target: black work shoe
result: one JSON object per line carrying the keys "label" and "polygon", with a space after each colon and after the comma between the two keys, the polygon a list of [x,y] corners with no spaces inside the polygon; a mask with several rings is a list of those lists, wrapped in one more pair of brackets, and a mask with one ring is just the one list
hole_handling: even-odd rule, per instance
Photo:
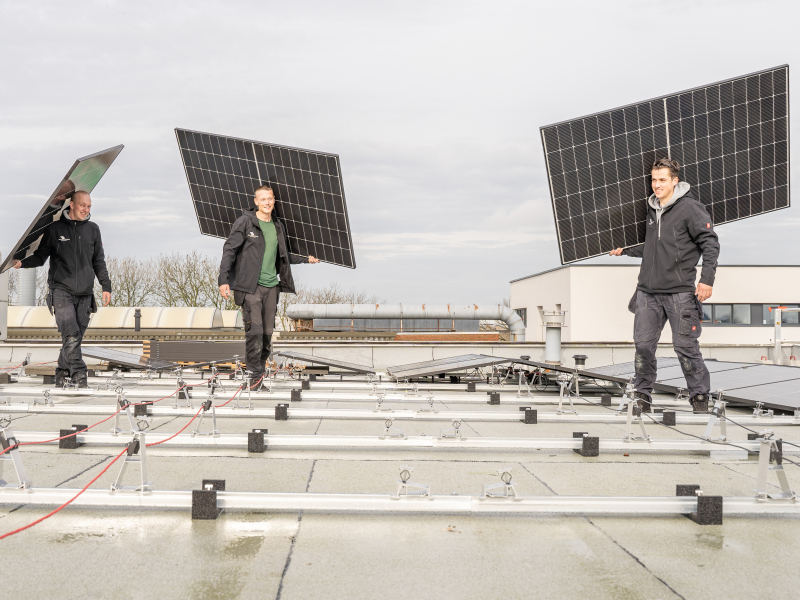
{"label": "black work shoe", "polygon": [[708,396],[704,394],[698,394],[690,399],[690,402],[693,408],[693,413],[708,413]]}
{"label": "black work shoe", "polygon": [[251,380],[251,384],[249,388],[244,388],[256,392],[261,390],[263,385],[263,378],[260,377],[254,380]]}
{"label": "black work shoe", "polygon": [[634,398],[636,401],[639,409],[641,413],[651,413],[651,401],[649,397],[644,394],[636,392],[634,394]]}
{"label": "black work shoe", "polygon": [[73,380],[74,383],[78,389],[87,388],[89,387],[88,384],[86,376],[85,375],[83,376],[76,376]]}
{"label": "black work shoe", "polygon": [[63,369],[56,369],[54,383],[56,387],[63,388],[69,375],[69,370]]}

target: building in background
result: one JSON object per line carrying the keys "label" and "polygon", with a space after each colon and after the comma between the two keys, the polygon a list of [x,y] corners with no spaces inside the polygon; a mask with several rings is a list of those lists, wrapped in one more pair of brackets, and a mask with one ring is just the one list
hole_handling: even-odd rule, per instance
{"label": "building in background", "polygon": [[[633,342],[633,314],[628,311],[628,304],[635,291],[639,272],[639,264],[631,265],[569,265],[511,281],[511,306],[525,320],[527,341],[543,341],[542,311],[558,310],[566,312],[561,339],[566,342]],[[777,306],[800,307],[800,266],[746,265],[718,266],[712,297],[704,305],[702,344],[768,344],[774,341],[774,321],[769,308]],[[785,313],[783,321],[783,340],[800,340],[800,326],[797,313]],[[660,343],[671,343],[671,330],[667,324],[661,338]]]}

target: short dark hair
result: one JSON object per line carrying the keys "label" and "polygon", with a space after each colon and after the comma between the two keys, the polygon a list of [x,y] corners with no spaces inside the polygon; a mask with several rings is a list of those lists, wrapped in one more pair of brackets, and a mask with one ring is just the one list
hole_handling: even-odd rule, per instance
{"label": "short dark hair", "polygon": [[261,190],[266,191],[268,191],[272,193],[274,198],[275,194],[274,191],[272,187],[268,185],[261,185],[254,190],[254,197],[257,192]]}
{"label": "short dark hair", "polygon": [[662,157],[655,160],[652,166],[651,171],[667,168],[669,170],[672,177],[678,179],[680,171],[680,167],[679,163],[675,160],[666,157]]}

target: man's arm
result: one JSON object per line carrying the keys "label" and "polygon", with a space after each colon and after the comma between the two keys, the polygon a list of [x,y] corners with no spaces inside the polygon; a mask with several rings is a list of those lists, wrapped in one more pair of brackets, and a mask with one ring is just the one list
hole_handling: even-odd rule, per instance
{"label": "man's arm", "polygon": [[92,260],[93,270],[101,286],[104,293],[112,293],[112,287],[105,260],[103,245],[99,229],[98,230]]}
{"label": "man's arm", "polygon": [[40,244],[36,251],[30,256],[20,261],[20,268],[33,268],[42,266],[51,254],[54,248],[51,243],[52,236],[50,235],[50,231],[49,227],[44,233]]}
{"label": "man's arm", "polygon": [[639,258],[643,258],[644,244],[640,244],[623,250],[622,254],[632,257]]}
{"label": "man's arm", "polygon": [[245,241],[245,219],[240,217],[233,225],[230,233],[223,246],[223,251],[218,279],[218,286],[230,286],[230,280],[237,255]]}
{"label": "man's arm", "polygon": [[699,204],[693,206],[688,217],[688,229],[690,237],[701,249],[703,260],[701,275],[699,283],[713,288],[720,249],[718,237],[714,230],[712,223],[706,208]]}

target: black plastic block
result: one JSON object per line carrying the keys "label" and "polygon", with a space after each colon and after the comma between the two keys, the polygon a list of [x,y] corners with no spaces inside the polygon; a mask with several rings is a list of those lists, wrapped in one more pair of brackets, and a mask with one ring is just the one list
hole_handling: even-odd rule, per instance
{"label": "black plastic block", "polygon": [[226,480],[202,479],[202,489],[206,490],[208,485],[215,491],[225,491],[226,487]]}
{"label": "black plastic block", "polygon": [[145,401],[137,404],[134,408],[134,416],[148,416],[148,407],[154,403],[150,401]]}
{"label": "black plastic block", "polygon": [[[69,429],[59,429],[59,437],[60,437],[64,438],[59,440],[59,449],[75,449],[82,445],[82,444],[77,441],[77,435],[69,435],[74,433],[79,430],[73,427]],[[62,436],[71,436],[65,438]]]}
{"label": "black plastic block", "polygon": [[468,382],[467,385],[467,392],[475,392],[476,390],[475,382]]}
{"label": "black plastic block", "polygon": [[451,384],[455,384],[459,383],[460,379],[459,376],[455,376],[451,375],[450,378],[450,382]]}
{"label": "black plastic block", "polygon": [[44,375],[43,378],[43,384],[46,385],[54,385],[55,383],[55,375]]}
{"label": "black plastic block", "polygon": [[192,490],[192,520],[216,520],[221,511],[217,506],[217,491],[213,489],[207,490]]}
{"label": "black plastic block", "polygon": [[304,381],[301,381],[301,389],[304,390],[310,390],[310,381],[306,380],[302,380]]}
{"label": "black plastic block", "polygon": [[275,420],[288,420],[288,404],[277,404],[275,407]]}
{"label": "black plastic block", "polygon": [[[599,456],[599,437],[592,437],[587,434],[582,436],[582,447],[579,449],[575,449],[575,452],[585,457],[595,457]],[[573,437],[578,437],[574,433]]]}
{"label": "black plastic block", "polygon": [[264,433],[259,430],[251,432],[248,433],[248,452],[257,453],[261,453],[265,452],[266,448],[264,437]]}
{"label": "black plastic block", "polygon": [[676,418],[676,411],[663,411],[662,421],[663,425],[670,426],[676,426],[677,423]]}
{"label": "black plastic block", "polygon": [[723,496],[697,496],[697,511],[686,516],[696,523],[702,525],[721,525],[723,522]]}
{"label": "black plastic block", "polygon": [[7,384],[11,383],[10,373],[0,373],[0,384]]}
{"label": "black plastic block", "polygon": [[609,394],[602,394],[601,397],[601,405],[604,406],[611,406],[611,395]]}
{"label": "black plastic block", "polygon": [[313,381],[317,381],[317,374],[313,374],[313,373],[308,375],[308,380],[309,382]]}
{"label": "black plastic block", "polygon": [[676,487],[676,496],[692,496],[696,495],[696,491],[700,490],[700,486],[693,484],[678,484]]}
{"label": "black plastic block", "polygon": [[537,424],[538,420],[538,414],[536,409],[526,408],[524,414],[524,424]]}
{"label": "black plastic block", "polygon": [[581,438],[588,435],[588,432],[573,432],[573,438]]}
{"label": "black plastic block", "polygon": [[489,402],[487,402],[491,405],[499,405],[500,403],[500,393],[498,392],[491,392],[489,395]]}
{"label": "black plastic block", "polygon": [[747,435],[747,439],[750,441],[753,441],[759,438],[759,434],[755,433],[748,433]]}
{"label": "black plastic block", "polygon": [[302,391],[297,389],[292,389],[291,392],[291,401],[293,402],[302,400]]}

